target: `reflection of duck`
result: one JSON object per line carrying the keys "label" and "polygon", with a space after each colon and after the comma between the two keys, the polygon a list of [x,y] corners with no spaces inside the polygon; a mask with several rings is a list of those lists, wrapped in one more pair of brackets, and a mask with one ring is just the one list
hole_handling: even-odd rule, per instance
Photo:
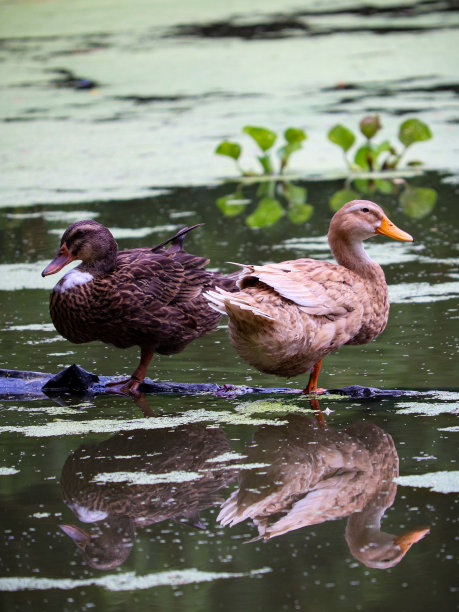
{"label": "reflection of duck", "polygon": [[[182,350],[191,341],[215,328],[220,318],[209,306],[202,294],[204,290],[220,285],[231,291],[235,283],[232,279],[204,269],[209,259],[186,253],[182,247],[185,234],[192,228],[184,228],[171,239],[153,248],[139,248],[118,252],[118,246],[111,233],[106,227],[91,219],[71,224],[63,234],[60,247],[55,258],[42,272],[43,276],[55,273],[73,260],[81,259],[82,263],[63,277],[51,292],[50,307],[51,318],[57,330],[71,342],[82,343],[97,339],[123,349],[137,344],[141,350],[140,364],[121,390],[136,393],[154,353],[173,354]],[[170,242],[169,250],[162,248]]]}
{"label": "reflection of duck", "polygon": [[310,259],[300,259],[262,266],[246,265],[238,279],[239,292],[231,294],[219,288],[206,294],[217,311],[229,315],[229,333],[232,344],[241,356],[262,372],[289,377],[312,370],[305,392],[316,392],[318,376],[323,358],[345,344],[365,344],[376,338],[384,329],[388,319],[389,305],[387,287],[381,267],[367,256],[362,241],[378,233],[399,240],[411,241],[412,237],[391,223],[378,205],[363,199],[346,203],[332,218],[328,235],[329,244],[338,264]]}
{"label": "reflection of duck", "polygon": [[64,532],[71,537],[81,550],[88,564],[97,569],[109,569],[121,565],[128,556],[135,541],[136,527],[146,526],[166,520],[172,520],[203,529],[198,512],[221,501],[216,492],[235,477],[235,471],[229,467],[228,459],[218,457],[230,451],[230,444],[221,429],[207,429],[199,424],[176,428],[172,431],[156,430],[141,430],[118,434],[101,443],[81,445],[64,463],[61,479],[64,501],[83,523],[97,523],[90,533],[74,525],[60,525]]}
{"label": "reflection of duck", "polygon": [[398,474],[398,457],[392,438],[375,424],[361,423],[339,431],[320,425],[315,421],[298,415],[289,418],[287,426],[260,426],[247,452],[249,462],[261,462],[269,467],[241,471],[239,475],[239,487],[223,504],[218,519],[224,525],[233,525],[250,518],[258,528],[260,538],[269,539],[306,526],[348,516],[346,539],[352,554],[365,565],[376,568],[391,567],[400,561],[412,544],[424,536],[429,529],[417,529],[399,536],[391,535],[380,530],[380,522],[386,509],[393,504],[397,487],[393,480]]}

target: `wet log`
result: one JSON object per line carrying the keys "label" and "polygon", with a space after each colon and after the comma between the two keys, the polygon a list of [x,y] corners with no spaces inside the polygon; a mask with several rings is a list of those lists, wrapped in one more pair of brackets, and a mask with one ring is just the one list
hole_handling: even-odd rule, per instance
{"label": "wet log", "polygon": [[[47,397],[57,397],[63,395],[76,395],[86,397],[91,397],[109,392],[108,383],[116,381],[117,377],[101,376],[88,372],[76,364],[74,364],[54,375],[49,373],[0,369],[0,399],[21,399],[32,400]],[[215,383],[181,383],[153,381],[146,378],[140,387],[141,392],[147,394],[169,393],[184,394],[193,394],[206,393],[229,398],[249,394],[294,394],[301,393],[300,389],[276,387],[262,387],[238,386],[227,384],[219,385]],[[367,399],[390,396],[411,395],[415,391],[399,390],[386,390],[356,385],[335,389],[330,389],[325,393],[345,395],[352,399]]]}

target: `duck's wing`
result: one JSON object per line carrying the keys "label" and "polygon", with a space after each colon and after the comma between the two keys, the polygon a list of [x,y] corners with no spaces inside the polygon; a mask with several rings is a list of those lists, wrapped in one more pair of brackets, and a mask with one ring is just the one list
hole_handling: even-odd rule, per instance
{"label": "duck's wing", "polygon": [[183,251],[169,253],[165,252],[156,253],[149,249],[134,249],[130,251],[124,251],[119,254],[116,273],[119,286],[124,287],[133,294],[142,295],[149,303],[154,302],[159,306],[175,304],[190,301],[197,297],[206,289],[212,287],[212,273],[204,268],[210,261],[206,258],[192,255]]}
{"label": "duck's wing", "polygon": [[334,319],[345,315],[356,308],[361,301],[365,288],[362,282],[352,272],[341,266],[328,262],[324,262],[311,259],[300,259],[261,266],[249,265],[244,267],[239,279],[238,284],[241,289],[252,284],[254,278],[271,288],[281,296],[295,303],[305,313],[315,315],[324,315]]}

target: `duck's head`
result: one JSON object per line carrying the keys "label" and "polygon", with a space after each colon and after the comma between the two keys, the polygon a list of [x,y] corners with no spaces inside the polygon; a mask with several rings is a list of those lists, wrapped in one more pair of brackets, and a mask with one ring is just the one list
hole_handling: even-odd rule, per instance
{"label": "duck's head", "polygon": [[93,220],[83,220],[70,225],[65,231],[61,239],[60,247],[55,257],[42,272],[43,277],[57,272],[74,260],[81,260],[86,268],[99,268],[105,272],[113,268],[118,250],[118,246],[110,231],[103,225]]}
{"label": "duck's head", "polygon": [[351,535],[348,521],[348,526],[346,529],[346,538],[352,555],[359,561],[368,567],[376,569],[388,569],[398,564],[403,558],[413,545],[422,539],[430,532],[430,528],[426,527],[418,527],[414,529],[397,536],[380,531],[378,532],[371,532],[371,536],[363,545],[361,540],[354,541]]}
{"label": "duck's head", "polygon": [[336,212],[331,221],[330,228],[329,237],[334,236],[342,238],[347,242],[361,242],[377,234],[380,234],[394,239],[404,241],[413,241],[412,236],[399,228],[389,220],[380,206],[371,201],[365,200],[354,200],[345,204],[341,209]]}

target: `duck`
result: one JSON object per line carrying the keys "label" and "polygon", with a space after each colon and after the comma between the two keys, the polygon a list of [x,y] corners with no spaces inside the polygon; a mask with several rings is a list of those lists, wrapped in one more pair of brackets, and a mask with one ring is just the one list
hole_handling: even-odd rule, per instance
{"label": "duck", "polygon": [[223,501],[220,491],[236,478],[235,462],[237,457],[232,456],[230,442],[221,427],[208,428],[201,424],[189,424],[170,429],[141,429],[118,433],[105,440],[82,444],[68,456],[61,471],[60,482],[63,502],[83,526],[70,522],[59,524],[59,528],[72,540],[82,555],[84,562],[94,569],[103,570],[113,569],[123,564],[129,556],[135,544],[137,532],[152,525],[172,521],[186,528],[205,530],[206,526],[201,519],[201,513]]}
{"label": "duck", "polygon": [[238,264],[242,267],[237,280],[238,291],[230,293],[219,287],[206,293],[206,298],[216,311],[229,316],[229,335],[231,343],[241,357],[262,372],[288,378],[310,372],[308,383],[302,392],[316,394],[326,391],[317,386],[323,359],[344,345],[361,345],[376,339],[386,326],[389,312],[388,290],[383,270],[380,265],[369,257],[363,246],[363,241],[378,234],[402,241],[413,241],[413,237],[393,223],[378,204],[367,200],[354,200],[347,203],[335,213],[331,220],[328,233],[328,243],[337,263],[305,258],[261,265]]}
{"label": "duck", "polygon": [[399,458],[392,437],[375,423],[357,422],[342,431],[329,426],[322,420],[299,414],[289,415],[283,425],[263,425],[256,430],[252,441],[244,450],[245,460],[252,467],[238,471],[238,488],[222,503],[217,520],[221,525],[231,527],[250,518],[258,530],[258,536],[246,543],[262,540],[266,542],[295,530],[347,517],[345,538],[351,554],[364,565],[376,569],[386,569],[399,563],[414,544],[424,538],[430,531],[429,527],[419,526],[394,534],[381,530],[381,523],[385,512],[395,501],[397,489],[395,479],[399,474]]}
{"label": "duck", "polygon": [[204,294],[206,290],[221,287],[228,291],[235,289],[235,278],[204,269],[210,259],[188,253],[183,248],[183,241],[188,232],[200,226],[184,227],[172,237],[152,248],[136,248],[119,251],[117,243],[109,229],[95,220],[87,219],[71,224],[63,233],[57,254],[41,273],[43,277],[56,273],[74,260],[81,260],[80,264],[66,273],[51,290],[49,309],[52,321],[57,331],[70,342],[79,344],[97,340],[124,349],[133,346],[140,346],[140,363],[128,379],[112,383],[115,393],[137,396],[154,354],[170,355],[180,352],[192,341],[216,328],[221,316],[210,308]]}

